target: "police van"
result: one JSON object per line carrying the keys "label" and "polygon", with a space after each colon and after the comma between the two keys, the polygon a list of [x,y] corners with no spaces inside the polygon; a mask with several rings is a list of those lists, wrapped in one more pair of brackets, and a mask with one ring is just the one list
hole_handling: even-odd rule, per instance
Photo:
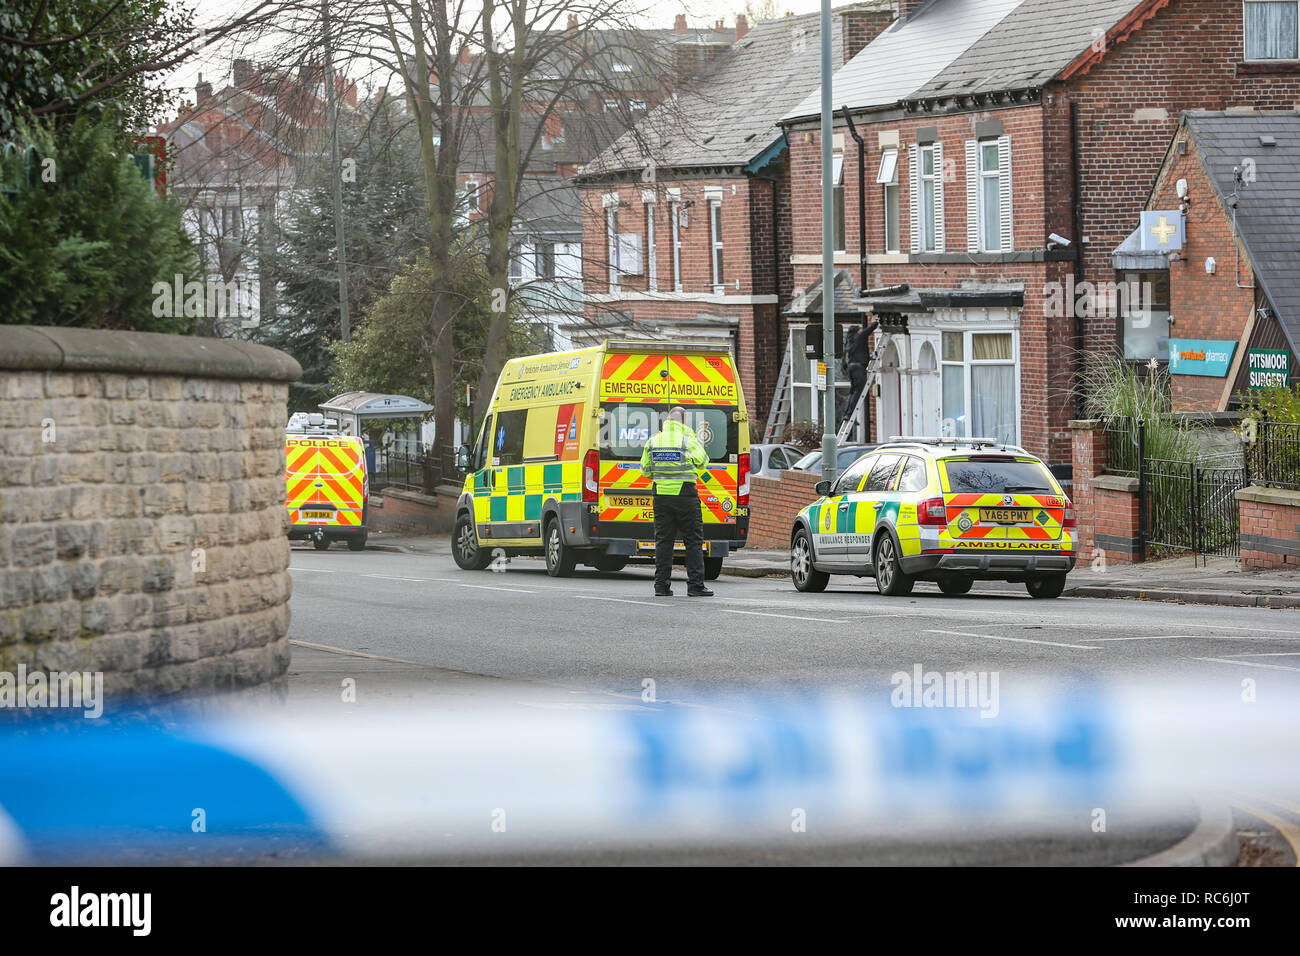
{"label": "police van", "polygon": [[629,562],[653,561],[653,483],[639,471],[642,450],[672,406],[681,405],[710,459],[696,485],[703,517],[706,579],[717,578],[727,553],[745,545],[749,515],[749,419],[729,346],[612,339],[596,347],[513,359],[503,369],[475,446],[461,451],[466,472],[452,542],[454,559],[463,570],[483,570],[496,560],[514,555],[542,556],[552,577],[570,576],[579,563],[607,572],[622,570]]}
{"label": "police van", "polygon": [[361,438],[338,434],[336,423],[327,424],[321,415],[313,413],[306,417],[295,416],[286,428],[286,506],[289,513],[289,540],[310,540],[318,551],[328,549],[332,541],[344,541],[350,550],[363,551],[367,540],[368,479],[364,444]]}

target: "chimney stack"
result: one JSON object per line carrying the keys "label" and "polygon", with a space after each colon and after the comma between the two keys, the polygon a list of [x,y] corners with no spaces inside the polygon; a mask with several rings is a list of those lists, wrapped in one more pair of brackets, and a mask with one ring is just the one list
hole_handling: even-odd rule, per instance
{"label": "chimney stack", "polygon": [[685,34],[688,30],[685,13],[678,13],[675,18],[674,29],[674,34]]}
{"label": "chimney stack", "polygon": [[894,21],[893,11],[846,8],[841,14],[842,52],[846,63],[855,56]]}
{"label": "chimney stack", "polygon": [[196,105],[203,106],[211,99],[213,90],[211,83],[204,81],[201,73],[199,73],[195,88],[196,96]]}
{"label": "chimney stack", "polygon": [[898,0],[899,14],[899,19],[909,19],[916,10],[928,2],[928,0]]}
{"label": "chimney stack", "polygon": [[747,34],[749,27],[746,15],[742,13],[736,15],[736,23],[735,36],[736,42],[740,40]]}
{"label": "chimney stack", "polygon": [[256,82],[255,70],[252,61],[240,58],[233,61],[233,85],[239,90],[253,90]]}
{"label": "chimney stack", "polygon": [[566,30],[566,35],[570,37],[574,36],[578,32],[579,22],[577,15],[574,13],[569,13],[568,16]]}

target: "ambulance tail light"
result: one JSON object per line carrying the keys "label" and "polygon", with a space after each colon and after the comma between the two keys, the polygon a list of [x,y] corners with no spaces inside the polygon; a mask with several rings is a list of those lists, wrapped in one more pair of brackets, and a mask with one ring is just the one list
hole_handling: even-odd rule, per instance
{"label": "ambulance tail light", "polygon": [[1077,527],[1077,521],[1076,512],[1073,503],[1069,499],[1065,499],[1065,505],[1063,513],[1063,528],[1069,529]]}
{"label": "ambulance tail light", "polygon": [[917,517],[919,525],[930,526],[947,526],[947,511],[943,497],[933,497],[920,502],[917,506]]}
{"label": "ambulance tail light", "polygon": [[750,455],[747,453],[738,455],[738,468],[737,477],[738,481],[736,502],[738,507],[745,507],[749,506],[750,486]]}
{"label": "ambulance tail light", "polygon": [[584,456],[583,473],[582,502],[597,502],[599,498],[599,451],[591,448]]}

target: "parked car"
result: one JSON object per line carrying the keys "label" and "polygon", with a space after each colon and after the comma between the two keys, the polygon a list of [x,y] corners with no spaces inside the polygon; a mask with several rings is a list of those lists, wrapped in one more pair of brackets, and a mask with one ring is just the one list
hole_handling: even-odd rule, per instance
{"label": "parked car", "polygon": [[804,457],[805,453],[795,446],[783,444],[756,444],[750,446],[750,474],[765,477],[777,477],[780,471],[789,470],[796,461]]}
{"label": "parked car", "polygon": [[[837,472],[842,472],[862,455],[872,450],[878,446],[867,444],[853,444],[841,446],[837,449]],[[822,472],[821,463],[822,451],[819,449],[808,453],[792,465],[793,469],[797,470]]]}
{"label": "parked car", "polygon": [[856,460],[836,481],[820,481],[815,489],[821,497],[797,515],[791,538],[791,567],[794,586],[805,593],[825,590],[831,573],[874,577],[881,595],[907,595],[917,580],[934,581],[946,595],[966,594],[975,580],[1022,581],[1033,598],[1055,598],[1062,593],[1067,574],[1076,564],[1076,519],[1072,503],[1044,463],[1017,446],[1000,444],[991,439],[909,439],[884,444]]}

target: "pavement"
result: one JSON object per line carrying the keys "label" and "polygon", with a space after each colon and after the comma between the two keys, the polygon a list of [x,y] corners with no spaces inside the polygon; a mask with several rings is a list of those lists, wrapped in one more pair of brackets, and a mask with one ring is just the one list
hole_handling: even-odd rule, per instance
{"label": "pavement", "polygon": [[[1289,700],[1300,694],[1300,630],[1289,612],[1233,605],[1199,608],[1068,595],[1052,601],[1033,600],[1020,586],[981,582],[968,596],[948,597],[924,582],[907,598],[883,598],[870,580],[836,577],[824,595],[799,595],[781,573],[779,552],[740,552],[728,563],[777,573],[720,578],[713,599],[653,599],[650,566],[633,565],[614,575],[581,569],[570,579],[549,578],[540,559],[514,558],[498,573],[457,570],[445,539],[376,534],[365,553],[293,547],[293,650],[287,706],[339,706],[341,680],[355,679],[357,707],[408,701],[449,708],[490,696],[513,713],[643,711],[645,687],[652,686],[659,706],[707,708],[720,692],[752,698],[781,691],[847,689],[859,695],[887,694],[891,675],[921,664],[928,670],[1000,672],[1003,689],[1045,679],[1060,688],[1092,688],[1136,680],[1156,690],[1174,683],[1195,686],[1209,701],[1239,698],[1246,682]],[[742,845],[608,847],[597,841],[560,850],[515,843],[448,858],[443,862],[656,863],[818,863],[1137,864],[1154,858],[1164,864],[1295,865],[1300,849],[1300,798],[1261,790],[1198,809],[1192,799],[1157,820],[1141,820],[1116,808],[1107,840],[1076,829],[1087,808],[1065,804],[1051,812],[1056,827],[1031,828],[1011,839],[971,822],[937,840],[878,833],[867,839],[793,839],[782,835]],[[1213,566],[1191,570],[1227,594],[1267,586],[1296,588],[1295,582]],[[1153,591],[1175,571],[1151,575],[1140,579],[1119,568],[1104,586]]]}
{"label": "pavement", "polygon": [[[1243,570],[1237,558],[1212,556],[1183,556],[1132,564],[1080,565],[1069,574],[1065,594],[1071,596],[1246,607],[1300,609],[1300,567],[1262,571]],[[744,548],[727,556],[722,573],[738,577],[789,576],[789,557],[786,551]],[[371,535],[370,547],[426,555],[450,555],[450,538],[392,534]],[[996,582],[977,582],[976,589],[1021,590],[1020,586]]]}

